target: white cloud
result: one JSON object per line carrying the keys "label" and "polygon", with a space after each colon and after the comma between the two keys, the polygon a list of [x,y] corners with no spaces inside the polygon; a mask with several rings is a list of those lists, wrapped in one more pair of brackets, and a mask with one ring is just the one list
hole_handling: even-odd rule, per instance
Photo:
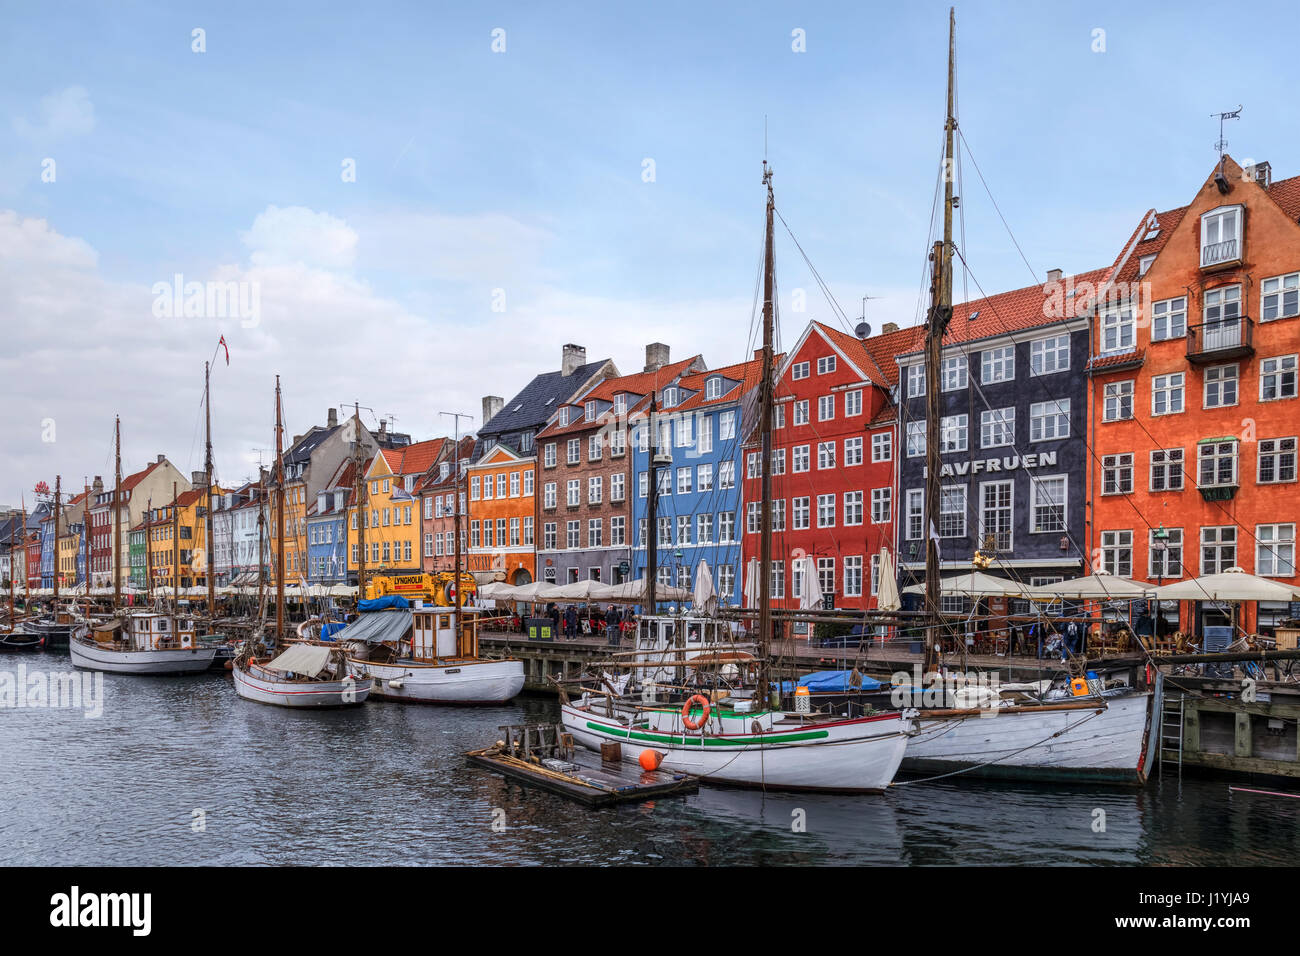
{"label": "white cloud", "polygon": [[342,220],[325,213],[297,206],[284,208],[271,205],[256,217],[250,229],[240,234],[240,238],[249,249],[252,263],[259,266],[298,264],[328,268],[349,268],[355,260],[358,241],[358,234]]}
{"label": "white cloud", "polygon": [[94,128],[96,121],[94,106],[86,89],[80,86],[73,86],[51,93],[41,99],[40,120],[33,124],[25,117],[16,117],[13,121],[14,130],[21,136],[31,140],[47,141],[65,137],[89,134]]}

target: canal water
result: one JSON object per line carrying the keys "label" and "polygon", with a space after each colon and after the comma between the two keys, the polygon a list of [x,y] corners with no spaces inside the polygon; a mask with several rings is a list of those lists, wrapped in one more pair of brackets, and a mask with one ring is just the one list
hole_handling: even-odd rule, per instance
{"label": "canal water", "polygon": [[[826,864],[1199,865],[1291,864],[1300,854],[1300,821],[1295,800],[1230,792],[1224,779],[1171,777],[1139,791],[1105,787],[995,784],[960,778],[901,786],[879,796],[774,795],[706,787],[693,796],[594,811],[466,765],[461,753],[498,739],[498,725],[557,717],[555,701],[530,697],[490,710],[438,708],[373,701],[346,711],[297,712],[241,701],[224,673],[187,678],[103,677],[102,715],[88,719],[80,709],[0,706],[0,865],[559,864]],[[0,656],[0,692],[23,667],[29,689],[38,677],[72,670],[65,654]]]}

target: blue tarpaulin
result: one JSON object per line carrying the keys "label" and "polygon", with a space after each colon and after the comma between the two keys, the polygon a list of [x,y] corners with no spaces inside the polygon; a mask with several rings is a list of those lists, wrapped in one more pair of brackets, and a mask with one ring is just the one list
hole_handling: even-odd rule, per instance
{"label": "blue tarpaulin", "polygon": [[794,683],[787,681],[782,683],[781,692],[785,694],[793,693],[797,686],[807,687],[811,693],[847,693],[861,691],[869,692],[879,690],[882,686],[880,682],[864,674],[860,674],[861,685],[855,687],[850,684],[850,677],[853,672],[848,670],[828,670],[807,674]]}
{"label": "blue tarpaulin", "polygon": [[332,635],[336,634],[344,630],[346,626],[343,622],[328,622],[322,626],[319,639],[324,641],[333,640]]}
{"label": "blue tarpaulin", "polygon": [[391,609],[409,609],[411,605],[407,599],[398,595],[391,595],[384,597],[359,601],[357,605],[358,610],[363,613]]}

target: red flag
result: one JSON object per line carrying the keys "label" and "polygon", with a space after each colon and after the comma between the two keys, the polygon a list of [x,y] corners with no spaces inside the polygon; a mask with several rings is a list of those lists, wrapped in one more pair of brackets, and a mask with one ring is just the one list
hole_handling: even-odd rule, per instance
{"label": "red flag", "polygon": [[225,351],[226,364],[229,365],[229,349],[223,334],[219,340],[219,346],[223,348]]}

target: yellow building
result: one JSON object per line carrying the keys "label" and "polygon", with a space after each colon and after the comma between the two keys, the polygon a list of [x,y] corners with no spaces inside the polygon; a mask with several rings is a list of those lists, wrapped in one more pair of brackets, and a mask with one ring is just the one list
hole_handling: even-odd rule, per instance
{"label": "yellow building", "polygon": [[[144,524],[147,531],[148,563],[152,587],[172,586],[181,588],[206,587],[206,489],[200,488],[181,493],[176,500],[155,508],[146,516]],[[213,495],[227,493],[214,484]],[[175,560],[179,549],[179,565]]]}
{"label": "yellow building", "polygon": [[[285,481],[285,584],[299,583],[307,578],[307,534],[306,519],[307,487],[304,479]],[[268,582],[274,585],[279,545],[275,509],[276,495],[272,489],[268,494],[269,509],[267,515],[268,525],[266,531],[270,545],[270,565],[268,569]]]}
{"label": "yellow building", "polygon": [[[367,492],[365,510],[361,517],[367,549],[366,561],[367,581],[377,572],[402,573],[421,573],[420,541],[422,528],[419,510],[420,498],[413,492],[418,479],[432,467],[450,444],[447,439],[439,438],[396,448],[383,449],[368,462],[364,472]],[[355,582],[359,556],[358,544],[359,534],[356,503],[350,503],[348,522],[349,545],[348,552],[349,581]]]}

